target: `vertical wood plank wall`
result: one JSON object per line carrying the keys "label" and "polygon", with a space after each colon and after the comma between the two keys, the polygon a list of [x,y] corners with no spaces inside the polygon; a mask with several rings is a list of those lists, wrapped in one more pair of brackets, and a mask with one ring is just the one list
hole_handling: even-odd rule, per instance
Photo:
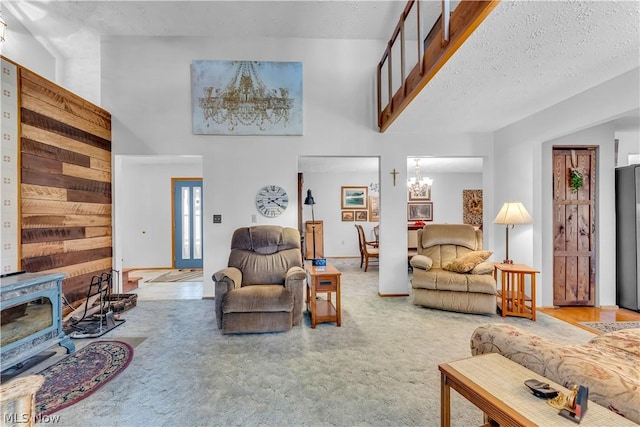
{"label": "vertical wood plank wall", "polygon": [[70,302],[85,298],[92,275],[110,271],[112,267],[111,206],[111,117],[110,113],[20,66],[20,85],[21,219],[21,268],[28,272],[65,272],[67,276],[63,283],[63,293]]}

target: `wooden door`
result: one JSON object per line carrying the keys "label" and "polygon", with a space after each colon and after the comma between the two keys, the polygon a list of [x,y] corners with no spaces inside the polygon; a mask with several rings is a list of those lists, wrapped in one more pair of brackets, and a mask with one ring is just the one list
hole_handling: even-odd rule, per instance
{"label": "wooden door", "polygon": [[[596,149],[592,147],[553,147],[553,203],[554,251],[553,255],[554,281],[554,306],[593,306],[595,302],[595,191]],[[572,170],[577,170],[582,176],[582,185],[578,188],[572,188],[571,183]]]}

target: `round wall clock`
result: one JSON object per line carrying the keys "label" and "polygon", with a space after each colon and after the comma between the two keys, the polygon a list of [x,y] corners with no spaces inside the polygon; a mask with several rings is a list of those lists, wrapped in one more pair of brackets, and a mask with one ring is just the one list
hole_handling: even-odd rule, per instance
{"label": "round wall clock", "polygon": [[271,218],[277,217],[285,211],[289,202],[286,190],[279,186],[275,185],[268,185],[261,188],[256,195],[256,208],[263,216]]}

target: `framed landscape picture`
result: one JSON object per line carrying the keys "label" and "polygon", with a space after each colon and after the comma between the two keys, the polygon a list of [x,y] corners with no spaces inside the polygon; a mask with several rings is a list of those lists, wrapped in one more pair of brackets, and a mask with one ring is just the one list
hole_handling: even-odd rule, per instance
{"label": "framed landscape picture", "polygon": [[343,211],[341,212],[342,216],[342,221],[354,221],[355,217],[354,211],[348,210],[347,211]]}
{"label": "framed landscape picture", "polygon": [[408,221],[433,221],[433,202],[424,202],[422,203],[408,203],[407,208],[407,217]]}
{"label": "framed landscape picture", "polygon": [[364,186],[341,186],[341,209],[367,209],[367,203],[368,187]]}
{"label": "framed landscape picture", "polygon": [[368,212],[366,211],[355,211],[355,220],[358,221],[367,221],[368,216]]}

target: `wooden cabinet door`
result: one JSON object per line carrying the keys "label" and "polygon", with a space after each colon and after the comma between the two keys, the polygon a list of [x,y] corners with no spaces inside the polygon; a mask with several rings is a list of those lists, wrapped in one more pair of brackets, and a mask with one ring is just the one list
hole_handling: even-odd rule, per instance
{"label": "wooden cabinet door", "polygon": [[[595,192],[596,149],[589,147],[585,148],[553,147],[553,207],[554,247],[553,252],[554,306],[593,306],[595,302]],[[571,187],[571,168],[576,168],[582,175],[583,186],[575,191]]]}

